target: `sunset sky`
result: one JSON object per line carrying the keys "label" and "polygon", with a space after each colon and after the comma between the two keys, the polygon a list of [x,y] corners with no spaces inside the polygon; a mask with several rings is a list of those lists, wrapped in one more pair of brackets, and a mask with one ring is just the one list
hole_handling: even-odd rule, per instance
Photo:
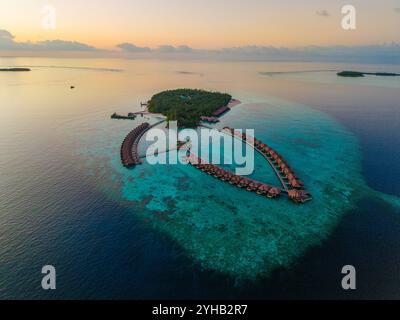
{"label": "sunset sky", "polygon": [[[59,39],[84,43],[97,48],[112,49],[118,44],[128,42],[138,46],[155,47],[162,45],[186,45],[198,49],[209,49],[252,45],[293,47],[312,45],[330,46],[335,45],[358,45],[400,42],[400,1],[394,0],[369,1],[363,0],[344,1],[326,0],[306,0],[302,1],[284,0],[275,1],[269,0],[133,0],[51,0],[47,1],[35,0],[1,0],[0,5],[0,29],[8,31],[15,37],[13,41],[19,42],[53,40]],[[344,31],[341,27],[341,7],[349,3],[357,8],[357,31]],[[48,4],[53,5],[57,11],[57,28],[53,30],[43,30],[42,25],[42,8]]]}

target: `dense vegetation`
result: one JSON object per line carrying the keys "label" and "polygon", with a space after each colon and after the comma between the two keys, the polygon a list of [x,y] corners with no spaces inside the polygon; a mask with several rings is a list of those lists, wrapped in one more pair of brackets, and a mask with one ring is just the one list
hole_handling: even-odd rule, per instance
{"label": "dense vegetation", "polygon": [[392,73],[380,72],[376,73],[364,72],[348,71],[344,71],[339,73],[336,75],[343,77],[363,77],[366,75],[385,76],[400,76],[400,74]]}
{"label": "dense vegetation", "polygon": [[211,116],[215,111],[229,103],[232,97],[228,94],[207,91],[194,89],[179,89],[175,90],[164,91],[153,96],[149,102],[148,107],[149,111],[155,113],[160,113],[166,116],[170,122],[177,120],[180,127],[195,127],[198,125],[201,116]]}
{"label": "dense vegetation", "polygon": [[120,114],[114,113],[111,115],[111,119],[115,119],[130,120],[135,120],[136,118],[136,116],[132,114],[128,114],[128,116],[118,115]]}
{"label": "dense vegetation", "polygon": [[344,71],[339,73],[336,75],[343,77],[364,77],[364,73],[360,72],[350,71]]}

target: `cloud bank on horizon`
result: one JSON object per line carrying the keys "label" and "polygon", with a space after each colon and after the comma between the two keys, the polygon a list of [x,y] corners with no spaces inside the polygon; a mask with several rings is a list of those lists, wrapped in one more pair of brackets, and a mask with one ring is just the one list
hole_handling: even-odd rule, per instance
{"label": "cloud bank on horizon", "polygon": [[74,41],[53,40],[49,40],[37,42],[19,42],[15,41],[15,36],[7,30],[0,30],[0,50],[21,51],[94,51],[99,50],[94,47],[89,45]]}
{"label": "cloud bank on horizon", "polygon": [[[97,48],[87,44],[74,41],[54,40],[49,40],[37,42],[19,42],[15,41],[15,36],[9,31],[0,29],[0,52],[4,51],[23,52],[27,53],[32,52],[85,52],[100,53],[107,56],[135,57],[135,55],[165,57],[178,56],[182,58],[197,58],[226,59],[250,61],[288,61],[302,60],[303,61],[340,62],[399,63],[400,63],[400,43],[394,43],[379,45],[337,46],[310,46],[295,48],[278,47],[268,46],[248,46],[225,48],[212,50],[194,49],[186,45],[177,46],[167,45],[162,45],[156,48],[142,47],[126,42],[115,45],[115,50],[108,50]],[[326,16],[323,12],[318,14]]]}

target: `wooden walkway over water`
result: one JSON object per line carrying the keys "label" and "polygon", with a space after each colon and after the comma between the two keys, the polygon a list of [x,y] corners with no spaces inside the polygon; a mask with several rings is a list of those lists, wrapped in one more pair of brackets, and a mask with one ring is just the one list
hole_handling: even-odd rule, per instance
{"label": "wooden walkway over water", "polygon": [[235,138],[240,140],[253,148],[267,160],[274,171],[278,179],[281,183],[282,187],[282,191],[286,192],[287,194],[288,190],[288,187],[286,182],[276,167],[274,163],[267,155],[257,148],[256,148],[254,144],[254,139],[253,141],[249,140],[252,138],[248,137],[244,141],[241,136],[234,135],[228,128],[223,128],[225,129],[221,132],[225,132],[231,135]]}
{"label": "wooden walkway over water", "polygon": [[189,164],[202,171],[222,181],[227,182],[240,188],[246,189],[248,191],[255,192],[260,195],[264,195],[268,197],[274,199],[279,197],[282,192],[279,188],[268,185],[259,181],[254,180],[249,178],[245,178],[223,169],[215,165],[209,163],[195,155],[192,152],[187,158]]}
{"label": "wooden walkway over water", "polygon": [[121,159],[122,163],[125,167],[130,168],[142,163],[141,157],[139,155],[139,143],[141,138],[147,131],[164,122],[165,122],[165,118],[164,120],[159,121],[152,125],[148,123],[143,123],[131,131],[126,137],[123,142],[121,146]]}
{"label": "wooden walkway over water", "polygon": [[312,199],[311,195],[305,191],[303,183],[298,178],[294,171],[283,158],[283,157],[270,147],[254,137],[248,136],[246,134],[229,127],[225,127],[222,131],[227,133],[251,146],[266,159],[274,171],[282,186],[282,191],[288,194],[289,198],[295,202],[300,203],[306,202]]}
{"label": "wooden walkway over water", "polygon": [[[282,188],[271,186],[265,183],[248,178],[236,175],[215,165],[208,163],[189,151],[187,158],[189,163],[200,170],[221,180],[227,182],[240,188],[244,188],[249,191],[255,192],[260,195],[264,195],[270,198],[278,198],[281,193],[286,193],[291,200],[297,203],[303,203],[312,199],[311,195],[305,191],[303,184],[297,177],[293,170],[279,154],[267,145],[253,137],[247,135],[229,127],[225,127],[221,132],[228,134],[237,139],[239,139],[252,147],[266,159],[274,171],[282,185]],[[143,123],[130,132],[124,140],[121,146],[121,160],[123,165],[129,168],[141,163],[141,159],[138,148],[140,139],[150,129],[164,122],[164,119],[152,125],[148,123]],[[176,147],[179,149],[182,145]],[[164,151],[169,152],[170,150]]]}

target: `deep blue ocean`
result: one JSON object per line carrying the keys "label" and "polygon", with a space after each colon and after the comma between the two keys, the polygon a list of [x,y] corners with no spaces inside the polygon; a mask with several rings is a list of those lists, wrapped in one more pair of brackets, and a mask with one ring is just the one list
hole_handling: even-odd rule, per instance
{"label": "deep blue ocean", "polygon": [[[0,74],[0,294],[1,299],[160,299],[313,298],[317,299],[400,298],[400,184],[400,80],[396,78],[339,79],[334,72],[295,72],[326,70],[400,71],[400,66],[295,63],[183,62],[179,61],[17,58],[1,58],[0,66],[29,66],[33,71],[23,74]],[[223,118],[221,125],[255,129],[256,135],[271,144],[292,163],[315,197],[312,203],[300,207],[289,204],[285,199],[273,202],[225,185],[186,167],[143,166],[127,172],[119,164],[119,146],[124,137],[141,119],[132,122],[110,120],[110,114],[140,110],[140,103],[160,90],[188,87],[228,92],[243,102]],[[49,263],[57,269],[57,290],[45,292],[41,287],[41,268]],[[357,269],[357,290],[350,292],[341,290],[342,266],[352,264]],[[256,159],[256,172],[269,177],[260,160]]]}

